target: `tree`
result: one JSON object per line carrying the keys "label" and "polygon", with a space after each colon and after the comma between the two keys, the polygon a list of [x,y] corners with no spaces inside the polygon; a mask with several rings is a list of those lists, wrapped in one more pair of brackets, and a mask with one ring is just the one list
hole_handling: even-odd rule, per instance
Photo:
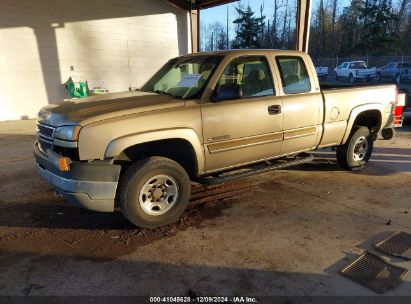
{"label": "tree", "polygon": [[241,7],[235,7],[239,17],[232,22],[237,25],[236,36],[232,43],[232,48],[260,48],[261,46],[259,36],[261,25],[264,21],[265,16],[258,17],[254,17],[254,13],[249,5],[248,5],[246,9],[242,9]]}
{"label": "tree", "polygon": [[361,39],[356,46],[357,50],[362,50],[374,55],[379,55],[396,47],[399,41],[398,35],[395,31],[396,16],[392,13],[393,9],[391,0],[366,0],[361,3],[359,10],[360,14],[358,19],[363,23],[360,29],[361,35]]}
{"label": "tree", "polygon": [[226,30],[221,22],[217,21],[201,29],[205,36],[205,39],[203,43],[202,50],[209,51],[219,50],[223,50],[226,49],[227,45],[227,40]]}

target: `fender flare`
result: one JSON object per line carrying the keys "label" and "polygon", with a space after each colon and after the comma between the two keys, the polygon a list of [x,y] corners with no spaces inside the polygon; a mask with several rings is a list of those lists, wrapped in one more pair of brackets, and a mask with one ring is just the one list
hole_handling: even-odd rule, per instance
{"label": "fender flare", "polygon": [[181,139],[185,140],[190,143],[193,148],[196,157],[198,172],[196,173],[200,174],[204,173],[205,167],[205,159],[203,147],[201,143],[200,139],[196,132],[192,129],[186,128],[179,128],[175,129],[168,129],[145,132],[128,135],[112,140],[109,144],[105,152],[105,158],[111,158],[115,157],[119,155],[126,149],[134,145],[146,143],[160,140],[169,139]]}
{"label": "fender flare", "polygon": [[378,103],[368,103],[370,104],[366,104],[358,106],[352,109],[352,110],[348,119],[347,123],[347,127],[341,143],[342,146],[347,140],[351,132],[355,120],[358,116],[360,114],[363,112],[371,110],[375,110],[379,111],[381,116],[381,120],[382,120],[384,111],[384,107],[382,104]]}

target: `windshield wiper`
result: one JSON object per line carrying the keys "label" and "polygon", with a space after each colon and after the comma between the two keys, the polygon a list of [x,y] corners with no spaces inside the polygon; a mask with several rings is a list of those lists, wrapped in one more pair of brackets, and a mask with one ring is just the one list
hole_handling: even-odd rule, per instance
{"label": "windshield wiper", "polygon": [[165,91],[158,90],[154,90],[154,94],[155,93],[168,96],[175,97],[175,96],[170,93],[169,93]]}

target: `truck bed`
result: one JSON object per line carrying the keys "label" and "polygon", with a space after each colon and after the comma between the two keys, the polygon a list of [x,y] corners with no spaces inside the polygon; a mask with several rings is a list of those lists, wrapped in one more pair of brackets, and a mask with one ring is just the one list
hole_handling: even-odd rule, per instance
{"label": "truck bed", "polygon": [[320,89],[323,90],[328,90],[345,89],[363,87],[368,87],[366,88],[373,87],[377,87],[390,85],[391,84],[383,83],[356,83],[352,84],[348,83],[344,83],[326,82],[321,82],[320,85]]}

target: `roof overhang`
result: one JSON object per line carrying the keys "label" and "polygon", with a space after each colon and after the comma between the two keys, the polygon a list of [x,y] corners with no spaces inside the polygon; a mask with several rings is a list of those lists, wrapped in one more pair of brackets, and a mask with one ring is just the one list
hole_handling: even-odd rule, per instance
{"label": "roof overhang", "polygon": [[205,9],[213,7],[238,1],[239,0],[166,0],[166,1],[183,9],[188,11],[193,10]]}

